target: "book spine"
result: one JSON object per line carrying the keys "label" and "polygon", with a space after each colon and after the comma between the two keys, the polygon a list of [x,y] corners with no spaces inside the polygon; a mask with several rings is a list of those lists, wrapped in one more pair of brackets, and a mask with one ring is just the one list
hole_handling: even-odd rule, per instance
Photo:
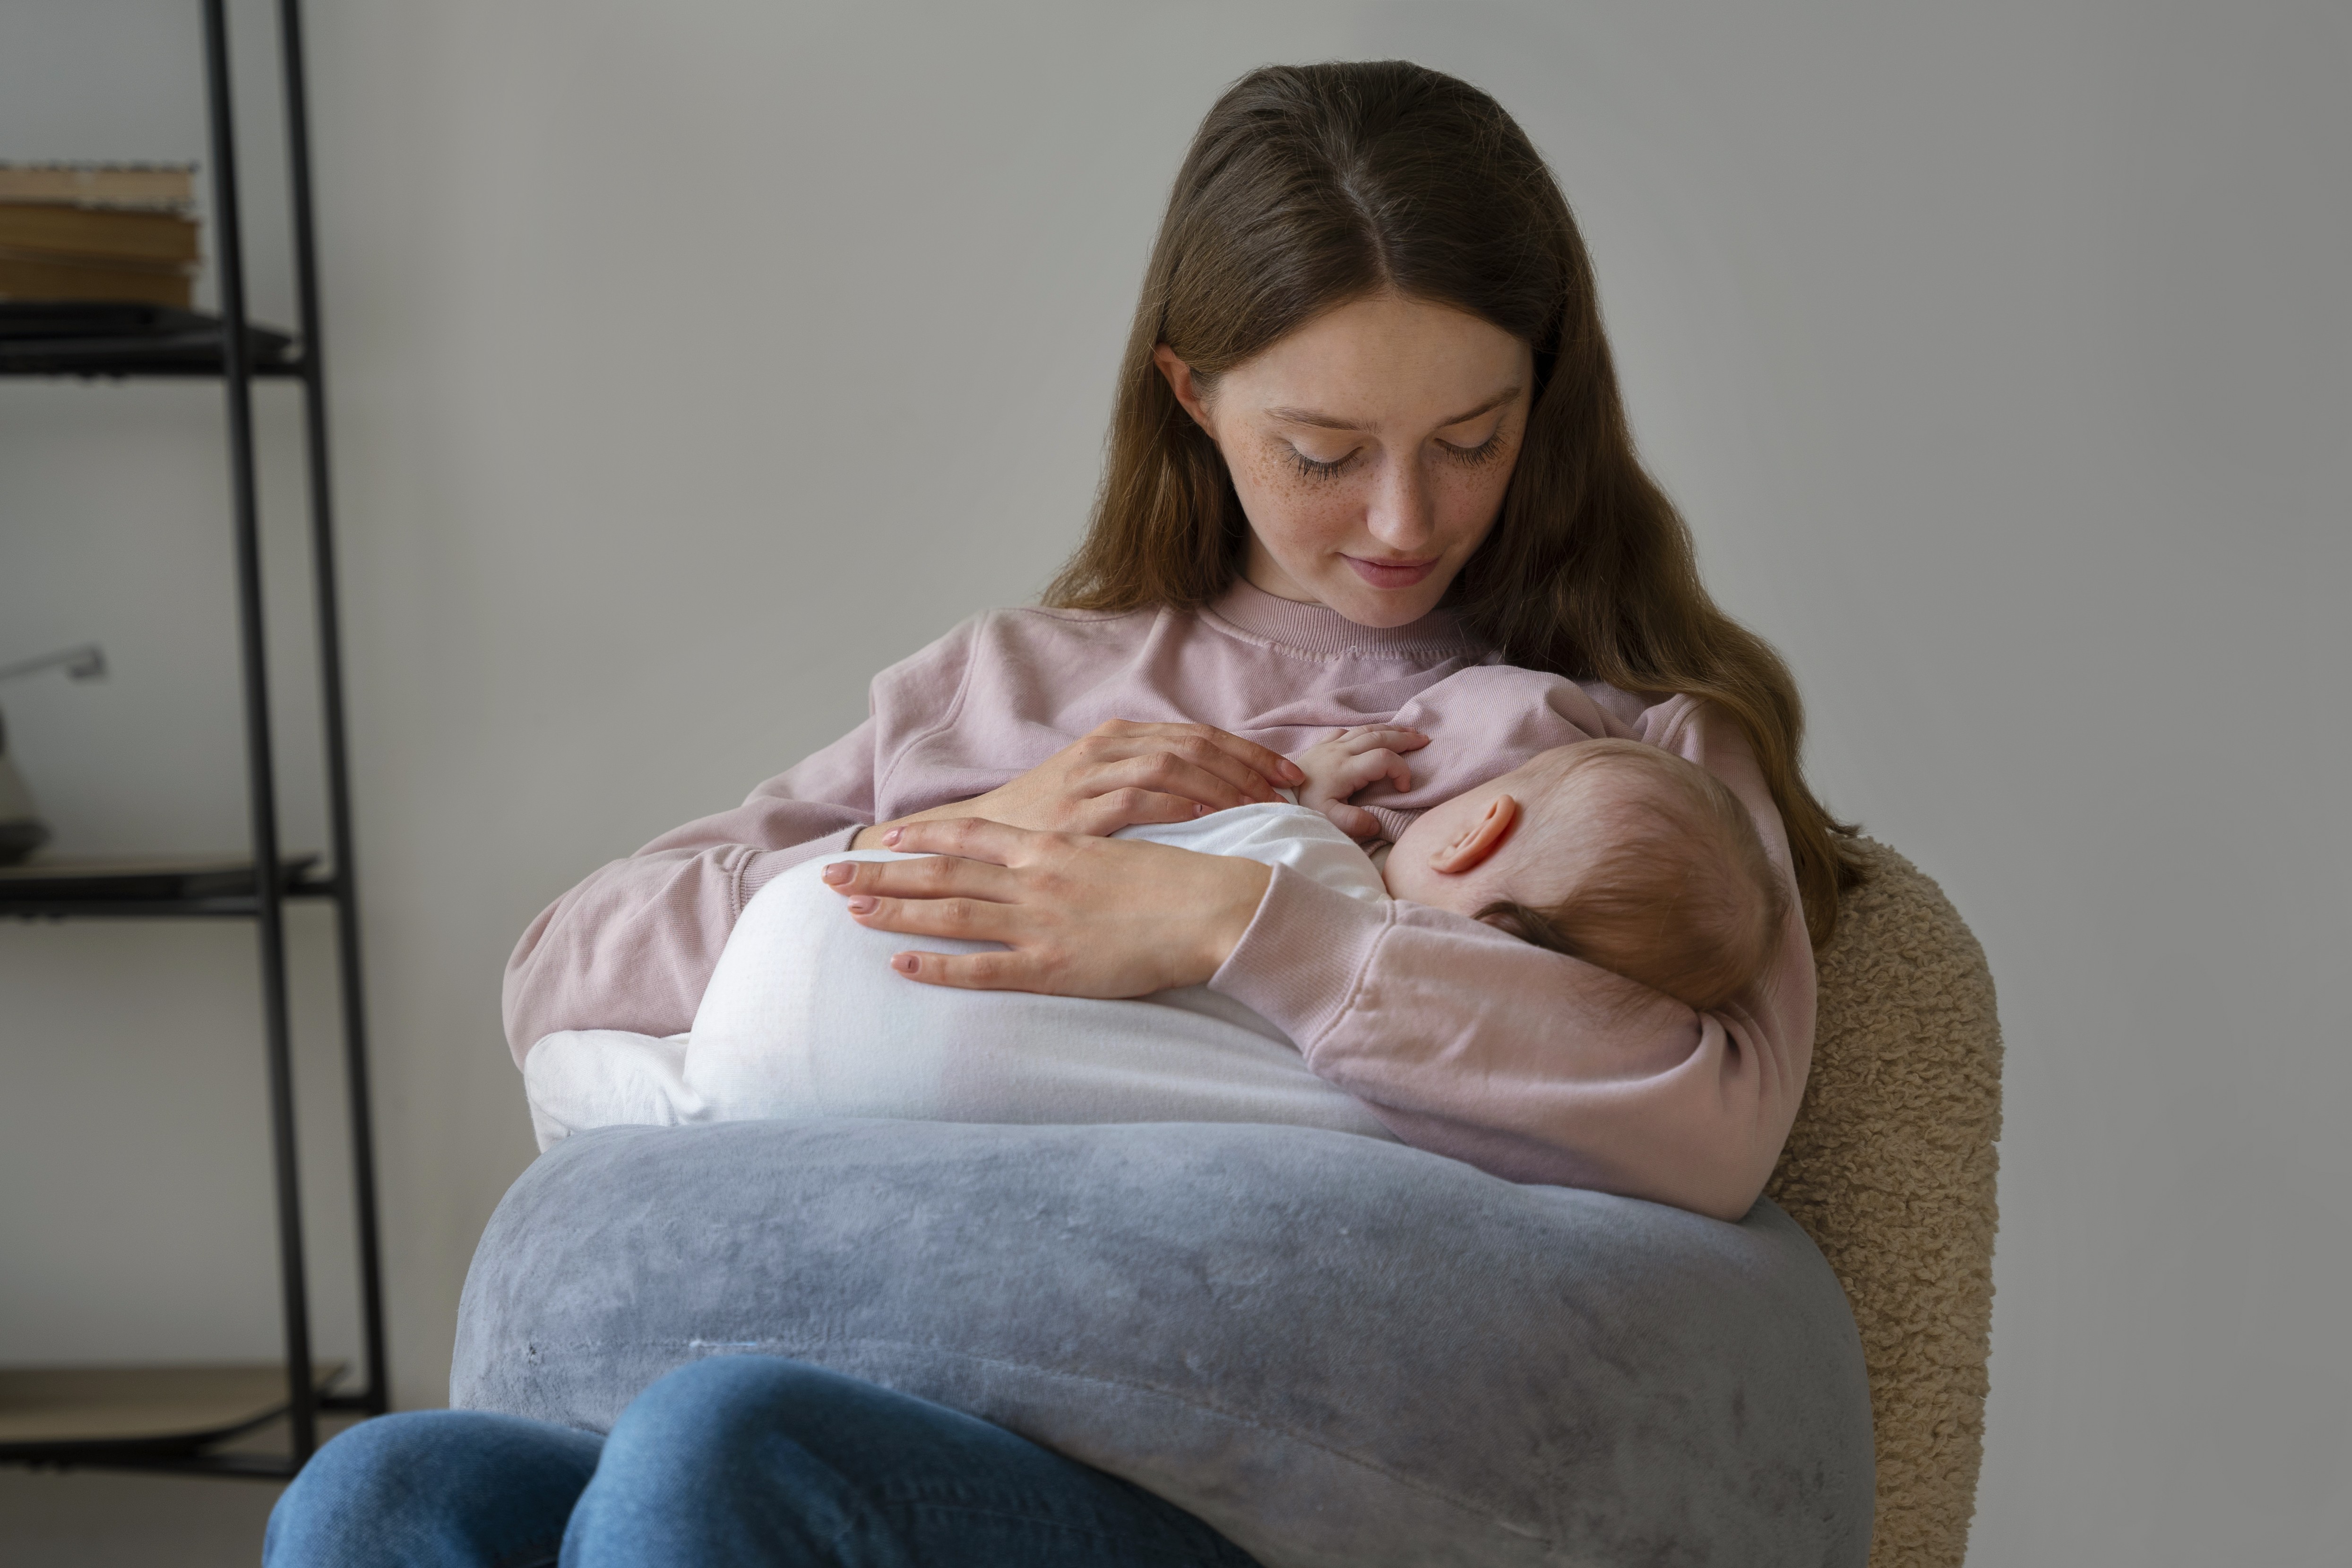
{"label": "book spine", "polygon": [[137,302],[187,309],[192,302],[192,280],[185,271],[176,268],[80,263],[0,253],[0,300],[106,301]]}
{"label": "book spine", "polygon": [[198,255],[197,226],[193,220],[170,214],[91,210],[62,205],[0,202],[0,249],[67,257],[155,263],[194,262]]}
{"label": "book spine", "polygon": [[179,210],[191,202],[193,166],[142,164],[106,165],[69,164],[13,164],[0,162],[0,200],[35,202],[129,210]]}

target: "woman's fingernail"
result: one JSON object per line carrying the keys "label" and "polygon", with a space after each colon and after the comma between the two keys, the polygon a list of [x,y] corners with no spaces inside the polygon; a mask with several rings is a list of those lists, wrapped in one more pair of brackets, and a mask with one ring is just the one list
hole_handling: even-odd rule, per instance
{"label": "woman's fingernail", "polygon": [[919,967],[919,961],[915,954],[908,953],[895,955],[892,962],[893,968],[903,973],[911,974],[916,973]]}
{"label": "woman's fingernail", "polygon": [[860,895],[849,899],[847,906],[849,911],[856,915],[871,914],[877,906],[877,900],[869,896]]}
{"label": "woman's fingernail", "polygon": [[854,874],[854,865],[845,862],[828,865],[822,873],[824,881],[828,884],[837,886],[848,881]]}
{"label": "woman's fingernail", "polygon": [[1195,804],[1192,815],[1196,817],[1208,815],[1211,808],[1204,804]]}
{"label": "woman's fingernail", "polygon": [[883,841],[886,846],[895,846],[899,842],[902,836],[902,829],[894,827],[887,831],[883,836]]}
{"label": "woman's fingernail", "polygon": [[1294,785],[1305,782],[1306,774],[1297,764],[1285,761],[1285,781]]}

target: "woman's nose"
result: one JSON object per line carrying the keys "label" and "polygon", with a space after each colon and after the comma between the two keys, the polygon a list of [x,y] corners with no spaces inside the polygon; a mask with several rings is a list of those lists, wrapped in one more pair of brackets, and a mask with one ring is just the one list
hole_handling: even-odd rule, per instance
{"label": "woman's nose", "polygon": [[1410,555],[1425,546],[1435,533],[1433,495],[1420,462],[1391,460],[1383,464],[1367,510],[1367,528],[1375,539],[1393,550]]}

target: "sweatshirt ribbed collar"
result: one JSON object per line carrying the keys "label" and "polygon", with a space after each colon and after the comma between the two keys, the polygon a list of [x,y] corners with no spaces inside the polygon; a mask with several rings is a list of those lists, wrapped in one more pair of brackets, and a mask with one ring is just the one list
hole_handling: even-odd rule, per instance
{"label": "sweatshirt ribbed collar", "polygon": [[1290,650],[1320,658],[1363,656],[1460,655],[1479,651],[1453,612],[1442,609],[1405,626],[1389,628],[1360,626],[1328,606],[1294,601],[1271,595],[1242,579],[1209,607],[1210,615],[1253,637]]}

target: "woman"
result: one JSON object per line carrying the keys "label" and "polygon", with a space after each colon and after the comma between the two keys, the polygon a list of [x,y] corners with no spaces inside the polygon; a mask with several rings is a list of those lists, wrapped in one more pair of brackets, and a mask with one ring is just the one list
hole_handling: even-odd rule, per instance
{"label": "woman", "polygon": [[[1360,1098],[1402,1138],[1513,1178],[1595,1186],[1738,1219],[1759,1195],[1802,1094],[1812,1026],[1811,942],[1827,938],[1848,865],[1797,767],[1801,708],[1784,667],[1707,599],[1683,525],[1633,455],[1585,256],[1559,189],[1518,127],[1484,93],[1417,66],[1391,62],[1262,69],[1211,110],[1176,181],[1123,363],[1107,476],[1088,535],[1040,609],[982,616],[876,680],[868,722],[722,815],[686,826],[591,877],[532,923],[509,967],[506,1022],[516,1056],[560,1028],[684,1031],[736,916],[767,879],[803,860],[877,844],[944,858],[840,866],[848,917],[896,933],[992,939],[1005,952],[898,956],[911,982],[1119,996],[1207,983],[1282,1026],[1317,1072]],[[697,1363],[648,1389],[604,1439],[480,1413],[436,1413],[370,1422],[324,1449],[273,1519],[271,1562],[371,1562],[359,1542],[430,1541],[403,1561],[635,1563],[1233,1563],[1241,1553],[1172,1505],[966,1416],[793,1362],[745,1356]],[[1711,768],[1746,802],[1795,896],[1780,969],[1754,995],[1705,1016],[1486,926],[1433,910],[1360,903],[1277,868],[1103,836],[1263,799],[1299,776],[1280,753],[1339,725],[1381,720],[1465,664],[1496,659],[1576,678],[1630,731]],[[1524,760],[1496,743],[1493,773]]]}

